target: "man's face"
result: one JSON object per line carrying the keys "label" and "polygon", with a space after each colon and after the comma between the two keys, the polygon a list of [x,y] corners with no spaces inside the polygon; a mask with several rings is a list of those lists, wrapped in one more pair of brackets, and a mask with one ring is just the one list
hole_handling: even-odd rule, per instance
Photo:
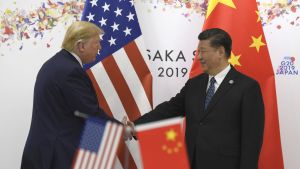
{"label": "man's face", "polygon": [[101,49],[100,40],[99,36],[96,36],[89,39],[89,40],[83,43],[84,47],[82,62],[85,64],[88,63],[95,61],[97,55],[99,50]]}
{"label": "man's face", "polygon": [[211,75],[215,75],[218,73],[220,66],[221,66],[224,59],[221,51],[220,51],[222,47],[216,48],[212,47],[210,44],[210,40],[202,40],[199,42],[198,49],[198,57],[200,61],[202,69],[202,71]]}

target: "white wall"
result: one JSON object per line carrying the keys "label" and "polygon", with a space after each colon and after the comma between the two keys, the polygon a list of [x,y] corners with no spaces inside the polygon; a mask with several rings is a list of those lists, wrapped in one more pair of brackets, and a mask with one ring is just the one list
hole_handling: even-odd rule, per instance
{"label": "white wall", "polygon": [[[285,167],[287,169],[299,169],[300,167],[299,157],[300,147],[299,142],[300,144],[300,106],[299,102],[300,96],[300,80],[299,75],[276,75],[276,87],[279,117],[282,147]],[[278,67],[284,59],[285,56],[293,56],[296,58],[295,63],[295,69],[299,71],[300,65],[300,50],[299,46],[300,42],[300,31],[299,27],[295,27],[287,24],[284,29],[274,29],[272,25],[264,27],[264,30],[268,44],[273,66],[274,72],[276,72]],[[278,22],[283,22],[283,18],[277,21]]]}
{"label": "white wall", "polygon": [[[11,169],[20,168],[21,157],[27,135],[29,130],[31,119],[33,96],[33,89],[37,73],[43,63],[53,55],[58,50],[61,43],[61,37],[57,37],[54,41],[51,49],[45,47],[45,43],[40,41],[35,46],[33,40],[28,40],[23,43],[28,43],[24,47],[22,51],[17,50],[9,51],[8,48],[1,46],[1,52],[5,53],[5,55],[0,57],[0,75],[1,79],[0,83],[0,132],[1,136],[0,145],[0,169]],[[53,33],[59,34],[59,32],[55,29]],[[64,29],[63,27],[59,31]]]}

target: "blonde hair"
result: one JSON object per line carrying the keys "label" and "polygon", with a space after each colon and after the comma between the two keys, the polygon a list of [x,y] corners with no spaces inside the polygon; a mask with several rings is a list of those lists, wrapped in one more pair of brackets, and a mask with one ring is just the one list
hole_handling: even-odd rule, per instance
{"label": "blonde hair", "polygon": [[62,48],[67,50],[70,52],[74,52],[74,48],[77,42],[84,42],[95,36],[99,36],[99,35],[104,33],[104,31],[100,28],[94,24],[90,22],[82,21],[77,21],[73,23],[72,23],[67,30],[62,44]]}

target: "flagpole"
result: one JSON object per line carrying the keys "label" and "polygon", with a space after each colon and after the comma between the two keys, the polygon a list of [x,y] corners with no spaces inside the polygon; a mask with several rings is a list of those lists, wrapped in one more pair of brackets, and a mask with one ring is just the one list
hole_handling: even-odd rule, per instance
{"label": "flagpole", "polygon": [[[124,169],[129,169],[129,151],[130,150],[126,149],[124,151]],[[125,143],[127,146],[126,142],[125,140]]]}
{"label": "flagpole", "polygon": [[89,115],[81,112],[77,110],[75,112],[74,110],[74,115],[78,117],[80,117],[86,119],[90,116]]}

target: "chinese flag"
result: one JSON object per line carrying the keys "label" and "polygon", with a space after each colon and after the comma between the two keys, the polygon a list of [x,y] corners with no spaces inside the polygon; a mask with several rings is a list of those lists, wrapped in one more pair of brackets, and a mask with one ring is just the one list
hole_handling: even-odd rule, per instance
{"label": "chinese flag", "polygon": [[[257,80],[260,84],[263,96],[265,107],[265,120],[264,139],[259,161],[259,169],[284,169],[282,154],[279,128],[277,104],[274,73],[261,23],[256,1],[254,0],[210,0],[208,3],[206,18],[203,29],[213,28],[217,27],[225,30],[231,35],[233,42],[232,52],[229,61],[235,68],[253,78]],[[199,60],[195,59],[190,76],[194,77],[201,72]]]}
{"label": "chinese flag", "polygon": [[137,126],[136,128],[138,140],[139,140],[142,159],[144,169],[189,169],[189,166],[184,139],[182,127],[182,118],[176,118],[174,119],[169,119],[150,123]]}

